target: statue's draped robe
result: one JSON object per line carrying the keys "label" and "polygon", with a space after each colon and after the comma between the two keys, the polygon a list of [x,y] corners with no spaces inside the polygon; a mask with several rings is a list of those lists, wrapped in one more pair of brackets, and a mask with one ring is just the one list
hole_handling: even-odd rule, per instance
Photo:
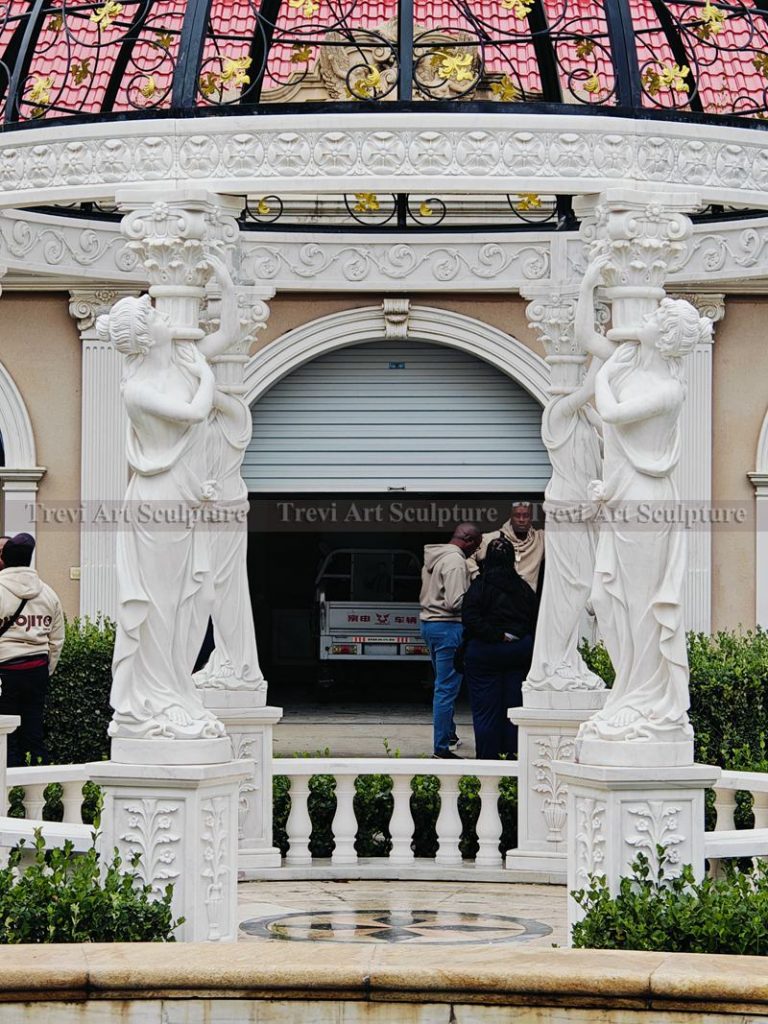
{"label": "statue's draped robe", "polygon": [[583,406],[569,413],[562,409],[570,396],[552,399],[545,409],[542,419],[542,438],[549,454],[553,472],[545,493],[544,509],[547,516],[545,539],[546,566],[532,663],[525,685],[525,689],[598,689],[604,687],[601,679],[589,670],[578,652],[579,631],[592,583],[597,532],[592,520],[593,506],[586,500],[588,484],[602,473],[599,437]]}
{"label": "statue's draped robe", "polygon": [[[205,423],[183,424],[142,412],[127,399],[128,425],[127,456],[131,474],[123,505],[125,522],[117,533],[119,600],[111,698],[114,714],[109,734],[130,737],[193,737],[222,735],[222,727],[201,703],[191,673],[201,643],[212,602],[211,566],[208,534],[197,526],[173,521],[200,509],[205,479]],[[171,707],[180,708],[193,722],[183,727],[168,720],[166,712]]]}
{"label": "statue's draped robe", "polygon": [[[608,739],[662,740],[675,732],[692,736],[686,712],[689,705],[687,651],[683,621],[682,596],[686,567],[685,537],[681,525],[667,522],[648,523],[644,509],[673,509],[678,497],[672,475],[680,454],[679,406],[671,412],[654,416],[636,423],[604,423],[604,488],[607,520],[601,526],[597,549],[592,601],[601,632],[617,675],[604,708],[582,727],[582,734]],[[627,399],[627,385],[639,367],[640,346],[624,343],[599,372],[604,374],[613,366],[618,368],[610,383],[617,401]]]}

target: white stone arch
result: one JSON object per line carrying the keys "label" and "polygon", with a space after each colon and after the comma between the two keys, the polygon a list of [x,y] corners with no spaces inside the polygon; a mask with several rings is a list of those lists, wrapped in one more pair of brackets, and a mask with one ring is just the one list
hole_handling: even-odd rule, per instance
{"label": "white stone arch", "polygon": [[11,534],[24,531],[35,534],[34,520],[30,515],[29,508],[36,500],[37,485],[46,470],[37,466],[35,440],[30,417],[22,395],[7,369],[0,362],[0,433],[2,437],[5,456],[5,465],[0,467],[0,515],[3,532]]}
{"label": "white stone arch", "polygon": [[755,612],[756,624],[768,628],[768,410],[763,420],[758,440],[755,461],[755,471],[748,475],[755,489]]}
{"label": "white stone arch", "polygon": [[[260,350],[248,362],[245,373],[245,400],[250,406],[287,375],[305,363],[333,350],[392,336],[382,305],[349,309],[313,320],[289,331]],[[545,360],[512,336],[495,327],[474,318],[444,309],[414,304],[409,310],[407,338],[455,348],[488,362],[521,385],[543,406],[546,401],[550,374]]]}
{"label": "white stone arch", "polygon": [[19,390],[7,369],[0,362],[0,434],[3,440],[6,466],[13,468],[29,468],[36,467],[36,448],[31,422],[26,405]]}

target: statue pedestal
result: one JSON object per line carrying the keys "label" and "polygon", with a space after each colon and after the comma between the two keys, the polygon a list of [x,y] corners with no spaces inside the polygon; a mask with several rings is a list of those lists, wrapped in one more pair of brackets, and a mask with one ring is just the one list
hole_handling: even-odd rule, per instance
{"label": "statue pedestal", "polygon": [[239,869],[241,878],[258,877],[259,869],[281,867],[281,851],[272,845],[273,800],[272,785],[272,733],[274,725],[282,719],[282,708],[259,705],[258,701],[264,697],[261,691],[211,689],[202,690],[204,706],[214,711],[225,726],[232,743],[235,759],[248,759],[254,764],[251,776],[241,781],[239,797]]}
{"label": "statue pedestal", "polygon": [[[579,728],[606,699],[607,691],[534,691],[539,699],[547,698],[549,706],[513,708],[508,711],[509,719],[518,725],[518,758],[520,766],[518,780],[518,847],[506,854],[506,869],[532,876],[531,880],[563,884],[566,880],[567,828],[566,785],[555,776],[553,763],[575,760],[576,735]],[[598,702],[586,707],[579,707],[579,701],[586,697]],[[531,690],[523,695],[527,705]]]}
{"label": "statue pedestal", "polygon": [[110,859],[115,846],[126,864],[136,852],[141,854],[137,874],[160,895],[169,882],[173,884],[173,916],[187,919],[175,934],[180,941],[235,941],[237,937],[238,825],[239,788],[243,781],[252,777],[253,765],[246,760],[207,765],[128,765],[111,761],[88,764],[91,779],[102,788],[104,798],[99,845],[103,859]]}
{"label": "statue pedestal", "polygon": [[[612,891],[617,891],[620,879],[631,874],[631,865],[641,851],[649,859],[652,876],[659,868],[658,846],[668,851],[665,872],[668,877],[675,877],[686,863],[692,865],[695,876],[700,879],[704,873],[704,806],[705,790],[712,787],[720,776],[720,768],[692,763],[684,767],[620,767],[577,764],[561,760],[551,765],[558,784],[567,788],[568,845],[567,856],[569,892],[588,887],[590,874],[605,876]],[[569,895],[568,906],[569,931],[583,913]]]}

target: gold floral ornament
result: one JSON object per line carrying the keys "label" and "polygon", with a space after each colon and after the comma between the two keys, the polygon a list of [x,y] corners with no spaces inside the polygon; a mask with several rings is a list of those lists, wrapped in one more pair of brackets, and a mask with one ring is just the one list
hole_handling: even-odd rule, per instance
{"label": "gold floral ornament", "polygon": [[425,200],[420,203],[419,210],[419,214],[423,217],[430,217],[434,215],[434,212],[428,201]]}
{"label": "gold floral ornament", "polygon": [[90,16],[90,22],[94,23],[102,29],[108,28],[123,11],[123,5],[112,0],[108,0],[105,4],[94,11]]}
{"label": "gold floral ornament", "polygon": [[251,79],[247,72],[252,63],[252,58],[248,57],[240,58],[224,58],[222,69],[220,77],[223,84],[230,84],[235,87],[239,87],[250,84]]}
{"label": "gold floral ornament", "polygon": [[506,10],[512,11],[517,19],[524,20],[529,14],[534,4],[534,0],[501,0],[501,7]]}
{"label": "gold floral ornament", "polygon": [[301,11],[302,16],[305,18],[311,18],[319,9],[319,3],[314,0],[287,0],[290,7]]}
{"label": "gold floral ornament", "polygon": [[584,81],[584,90],[591,95],[595,95],[600,92],[602,87],[600,82],[599,77],[595,72]]}
{"label": "gold floral ornament", "polygon": [[663,88],[670,88],[677,93],[690,93],[690,88],[685,80],[691,71],[687,65],[680,66],[676,64],[663,66],[660,71],[650,67],[645,70],[642,77],[642,81],[650,96],[655,97]]}
{"label": "gold floral ornament", "polygon": [[82,84],[92,76],[91,63],[91,59],[87,58],[80,61],[72,61],[70,68],[70,74],[72,79],[76,85]]}
{"label": "gold floral ornament", "polygon": [[768,78],[768,53],[762,52],[755,57],[752,62],[756,70],[764,75],[764,77]]}
{"label": "gold floral ornament", "polygon": [[154,45],[161,49],[168,50],[171,48],[173,41],[173,37],[170,33],[164,32],[157,32]]}
{"label": "gold floral ornament", "polygon": [[353,97],[359,98],[363,97],[368,98],[372,97],[373,91],[381,84],[381,73],[376,66],[365,65],[368,73],[363,75],[357,79],[350,94]]}
{"label": "gold floral ornament", "polygon": [[698,18],[700,23],[694,30],[699,39],[704,40],[708,40],[720,33],[727,18],[726,12],[716,7],[708,0],[699,13]]}
{"label": "gold floral ornament", "polygon": [[361,213],[375,212],[381,209],[380,203],[375,193],[364,192],[354,194],[357,202],[353,208],[354,212]]}
{"label": "gold floral ornament", "polygon": [[151,99],[157,91],[157,82],[154,75],[149,75],[145,83],[139,89],[140,94],[146,99]]}
{"label": "gold floral ornament", "polygon": [[438,76],[447,81],[471,81],[474,75],[472,54],[453,51],[439,50],[432,56],[431,65],[436,68]]}
{"label": "gold floral ornament", "polygon": [[45,112],[45,108],[51,104],[51,90],[54,85],[53,75],[45,77],[39,77],[34,80],[27,96],[28,101],[37,105],[31,110],[31,116],[35,118],[42,116]]}
{"label": "gold floral ornament", "polygon": [[204,97],[212,97],[220,87],[220,78],[217,73],[210,71],[202,74],[199,79],[199,90]]}
{"label": "gold floral ornament", "polygon": [[294,44],[292,47],[292,51],[290,61],[295,64],[302,63],[307,63],[311,60],[313,53],[312,47],[308,45]]}
{"label": "gold floral ornament", "polygon": [[271,214],[271,208],[265,198],[261,197],[258,201],[257,206],[257,214],[264,216]]}
{"label": "gold floral ornament", "polygon": [[521,93],[506,73],[500,80],[491,84],[490,89],[491,94],[500,102],[511,102],[520,98]]}
{"label": "gold floral ornament", "polygon": [[47,30],[51,32],[55,35],[59,34],[63,27],[64,21],[62,14],[57,14],[50,17],[47,23]]}
{"label": "gold floral ornament", "polygon": [[578,58],[583,59],[591,55],[594,51],[596,45],[594,40],[584,37],[576,38],[575,53]]}
{"label": "gold floral ornament", "polygon": [[516,205],[519,210],[525,212],[540,209],[542,208],[542,201],[540,196],[535,193],[523,193],[518,195],[518,199]]}

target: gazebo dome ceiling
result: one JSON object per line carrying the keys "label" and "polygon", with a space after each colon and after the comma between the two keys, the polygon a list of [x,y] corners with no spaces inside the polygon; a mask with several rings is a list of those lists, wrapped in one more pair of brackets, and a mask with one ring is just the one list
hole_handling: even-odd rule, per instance
{"label": "gazebo dome ceiling", "polygon": [[520,112],[614,112],[626,116],[720,119],[761,128],[768,115],[768,0],[720,3],[703,0],[320,0],[130,0],[77,3],[10,0],[0,11],[0,95],[5,126],[29,125],[61,118],[100,119],[111,116],[162,116],[286,109],[345,110],[397,109],[401,103],[456,109],[508,109]]}

